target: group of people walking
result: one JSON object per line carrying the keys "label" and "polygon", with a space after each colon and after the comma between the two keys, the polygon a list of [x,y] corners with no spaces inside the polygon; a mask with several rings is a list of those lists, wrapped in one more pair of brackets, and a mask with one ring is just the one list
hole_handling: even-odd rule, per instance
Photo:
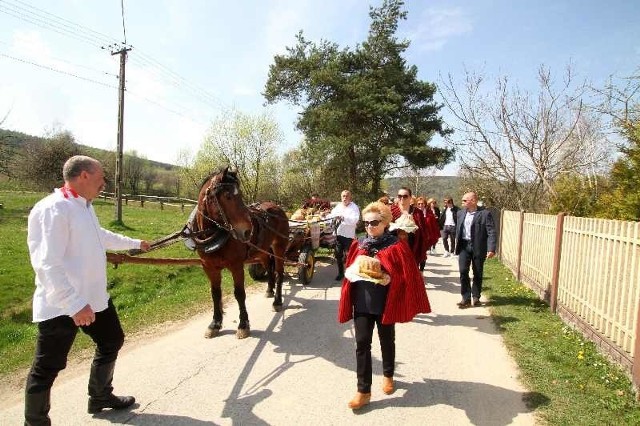
{"label": "group of people walking", "polygon": [[[424,269],[427,253],[437,243],[441,227],[446,252],[458,254],[462,300],[457,304],[461,309],[480,303],[484,260],[495,255],[495,229],[490,211],[478,207],[478,197],[473,191],[463,195],[463,209],[458,209],[450,198],[446,199],[443,211],[436,213],[433,204],[419,197],[414,205],[410,189],[403,187],[398,192],[396,204],[378,201],[369,204],[361,211],[366,235],[356,239],[356,230],[361,214],[348,189],[341,192],[341,201],[327,216],[341,219],[337,231],[336,261],[338,269],[337,280],[343,280],[337,318],[341,322],[354,321],[357,383],[357,392],[347,405],[357,410],[370,402],[372,387],[371,349],[373,330],[377,327],[382,353],[383,382],[381,388],[386,395],[394,392],[395,352],[395,323],[410,322],[417,314],[432,312],[420,269]],[[25,388],[25,425],[49,425],[50,391],[59,371],[65,368],[69,351],[79,329],[90,336],[96,345],[89,378],[87,412],[97,413],[104,409],[124,409],[134,405],[135,397],[114,395],[112,383],[116,359],[124,341],[124,334],[114,305],[107,291],[105,251],[138,248],[146,252],[150,247],[149,241],[130,238],[102,229],[91,204],[105,187],[104,172],[100,163],[91,157],[73,156],[65,163],[63,169],[64,184],[34,206],[29,215],[27,240],[31,263],[35,272],[35,290],[33,300],[33,321],[38,324],[35,355]],[[468,274],[473,270],[473,282]]]}
{"label": "group of people walking", "polygon": [[[339,278],[343,278],[337,318],[343,323],[353,319],[356,344],[357,393],[348,403],[349,408],[357,410],[369,404],[371,398],[372,374],[371,347],[374,327],[377,327],[382,357],[383,381],[381,387],[384,394],[394,393],[395,347],[395,323],[409,322],[418,314],[431,312],[431,307],[420,270],[424,270],[427,250],[433,250],[441,227],[446,254],[458,256],[462,300],[456,304],[462,309],[480,304],[484,260],[495,255],[496,240],[495,229],[491,212],[478,206],[478,198],[476,192],[468,192],[462,197],[463,209],[457,208],[450,197],[446,198],[443,211],[434,212],[434,204],[419,196],[413,205],[411,189],[403,187],[398,190],[397,202],[390,205],[384,200],[379,200],[366,206],[361,213],[366,235],[355,240],[355,226],[349,231],[352,240],[343,265],[342,251],[336,251]],[[357,212],[357,208],[349,193],[349,201],[335,208],[334,216],[339,211]],[[473,283],[470,278],[469,271],[473,270]]]}

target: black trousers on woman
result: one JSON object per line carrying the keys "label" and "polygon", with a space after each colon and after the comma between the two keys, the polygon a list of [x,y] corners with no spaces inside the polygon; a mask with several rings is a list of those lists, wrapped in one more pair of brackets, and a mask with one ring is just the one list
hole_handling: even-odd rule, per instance
{"label": "black trousers on woman", "polygon": [[383,373],[384,377],[393,377],[394,373],[395,359],[395,329],[394,324],[386,325],[382,324],[380,315],[357,313],[354,314],[354,323],[356,343],[357,385],[358,392],[365,393],[371,393],[372,375],[372,369],[371,348],[374,326],[377,326],[381,348]]}

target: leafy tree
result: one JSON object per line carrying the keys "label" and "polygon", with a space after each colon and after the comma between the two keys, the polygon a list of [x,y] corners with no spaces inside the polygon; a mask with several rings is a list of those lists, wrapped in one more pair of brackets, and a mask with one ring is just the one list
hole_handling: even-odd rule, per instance
{"label": "leafy tree", "polygon": [[290,209],[299,208],[305,200],[309,198],[313,193],[318,193],[320,197],[337,201],[340,193],[346,187],[341,173],[331,172],[325,168],[325,163],[314,156],[315,152],[309,144],[307,140],[303,140],[301,146],[285,153],[281,160],[281,170],[279,182],[279,203]]}
{"label": "leafy tree", "polygon": [[385,0],[380,8],[370,8],[371,23],[367,40],[354,48],[340,49],[337,44],[323,40],[316,44],[305,39],[301,30],[297,35],[297,46],[287,49],[288,54],[275,56],[263,94],[269,103],[286,101],[303,108],[296,126],[305,134],[309,156],[318,159],[326,175],[337,173],[343,183],[357,194],[366,194],[369,199],[379,195],[383,176],[407,165],[420,168],[445,164],[451,160],[453,152],[449,149],[432,147],[428,144],[434,134],[448,134],[438,113],[442,107],[434,102],[435,85],[418,80],[416,67],[407,65],[403,55],[409,45],[409,41],[399,41],[395,36],[399,20],[406,18],[402,0]]}
{"label": "leafy tree", "polygon": [[624,138],[624,142],[618,147],[621,155],[613,165],[609,176],[611,189],[601,196],[598,205],[598,215],[602,217],[625,220],[640,220],[640,80],[640,67],[635,75],[625,79],[627,83],[622,86],[618,86],[611,83],[598,92],[605,97],[598,109],[602,112],[612,117],[612,122],[619,134]]}
{"label": "leafy tree", "polygon": [[133,150],[123,154],[123,164],[122,168],[123,174],[123,181],[132,194],[138,194],[141,185],[143,181],[143,177],[146,169],[144,159],[138,156],[137,151]]}
{"label": "leafy tree", "polygon": [[277,180],[278,160],[276,154],[276,147],[283,137],[276,123],[270,115],[265,112],[259,115],[250,115],[236,110],[232,110],[222,115],[213,121],[211,128],[195,158],[191,158],[183,152],[181,161],[185,167],[184,174],[191,187],[198,189],[201,182],[217,166],[226,165],[237,169],[245,198],[250,202],[267,199],[275,199],[273,182]]}
{"label": "leafy tree", "polygon": [[[0,175],[11,176],[10,162],[13,157],[15,153],[15,147],[13,143],[11,143],[12,135],[4,133],[0,135]],[[0,127],[2,125],[8,116],[8,111],[5,116],[0,119]]]}
{"label": "leafy tree", "polygon": [[607,182],[604,176],[594,176],[582,174],[577,171],[559,177],[554,182],[554,190],[557,196],[551,201],[549,212],[554,214],[561,212],[565,212],[573,216],[586,217],[591,217],[595,215],[598,198],[607,188]]}
{"label": "leafy tree", "polygon": [[68,158],[74,155],[78,155],[82,153],[80,147],[76,144],[74,136],[68,131],[61,131],[42,141],[38,140],[30,140],[25,143],[16,161],[16,171],[17,175],[21,180],[31,183],[34,189],[46,191],[51,191],[54,187],[61,186],[63,182],[62,169],[64,164]]}

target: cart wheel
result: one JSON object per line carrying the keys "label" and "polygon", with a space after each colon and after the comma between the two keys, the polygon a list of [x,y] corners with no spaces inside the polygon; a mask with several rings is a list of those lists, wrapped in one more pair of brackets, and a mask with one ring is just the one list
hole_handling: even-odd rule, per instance
{"label": "cart wheel", "polygon": [[298,262],[303,265],[298,267],[298,276],[300,281],[304,286],[310,283],[313,277],[315,268],[315,254],[312,248],[308,247],[304,247],[299,255]]}
{"label": "cart wheel", "polygon": [[254,263],[256,264],[252,264],[248,265],[248,271],[251,278],[257,281],[261,281],[265,279],[267,275],[267,271],[263,266],[263,265],[259,263]]}

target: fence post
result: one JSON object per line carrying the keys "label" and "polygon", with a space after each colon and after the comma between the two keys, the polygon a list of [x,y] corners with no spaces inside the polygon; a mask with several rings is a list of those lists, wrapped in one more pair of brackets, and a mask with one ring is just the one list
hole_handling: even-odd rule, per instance
{"label": "fence post", "polygon": [[128,205],[128,195],[125,195],[125,205]]}
{"label": "fence post", "polygon": [[162,199],[160,201],[160,210],[163,210],[164,208],[164,203]]}
{"label": "fence post", "polygon": [[[633,354],[632,369],[632,379],[633,385],[636,391],[636,399],[640,399],[640,340],[639,336],[636,336],[634,350]],[[639,308],[636,315],[636,328],[640,323],[640,308]]]}
{"label": "fence post", "polygon": [[[633,353],[632,368],[632,380],[634,388],[636,391],[636,399],[640,400],[640,336],[638,336],[638,331],[636,331],[635,341]],[[640,304],[636,313],[636,318],[635,329],[640,330],[638,327],[640,327]],[[634,227],[634,239],[638,240],[639,236],[639,232],[640,226],[636,223]]]}
{"label": "fence post", "polygon": [[503,232],[502,232],[504,221],[504,215],[505,209],[501,209],[500,218],[499,228],[498,245],[498,257],[502,263],[503,260],[502,253]]}
{"label": "fence post", "polygon": [[525,211],[521,209],[520,214],[518,232],[518,240],[516,264],[516,278],[519,282],[521,279],[521,268],[523,236],[524,223],[524,219]]}
{"label": "fence post", "polygon": [[567,213],[562,212],[557,215],[556,228],[556,232],[553,257],[552,273],[549,300],[551,313],[557,313],[558,288],[559,284],[559,277],[561,257],[562,250],[563,230],[564,219]]}

